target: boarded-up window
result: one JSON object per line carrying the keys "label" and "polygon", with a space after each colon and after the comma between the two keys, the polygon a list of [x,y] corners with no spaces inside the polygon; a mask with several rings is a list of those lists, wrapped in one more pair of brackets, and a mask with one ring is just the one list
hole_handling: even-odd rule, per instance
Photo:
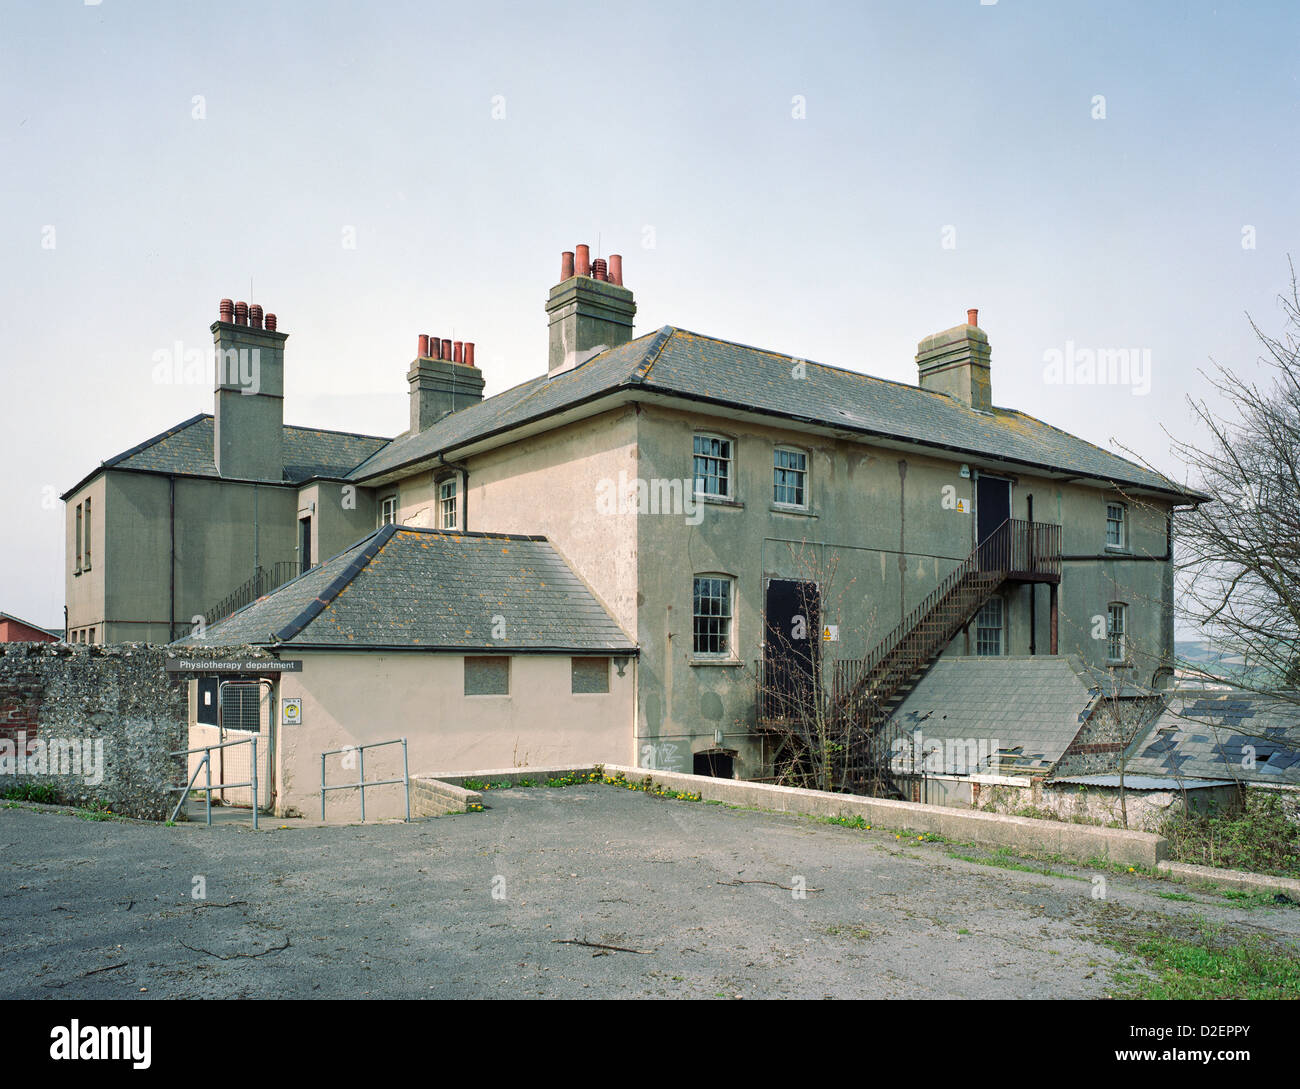
{"label": "boarded-up window", "polygon": [[576,657],[572,660],[572,694],[596,694],[609,692],[609,659],[598,657]]}
{"label": "boarded-up window", "polygon": [[488,656],[470,657],[464,658],[464,695],[509,695],[509,673],[510,659],[506,656]]}

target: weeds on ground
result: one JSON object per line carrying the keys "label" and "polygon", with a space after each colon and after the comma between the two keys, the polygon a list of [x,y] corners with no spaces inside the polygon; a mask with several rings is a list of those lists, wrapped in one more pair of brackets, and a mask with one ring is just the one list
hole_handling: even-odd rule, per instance
{"label": "weeds on ground", "polygon": [[9,800],[26,801],[41,804],[60,804],[63,796],[56,785],[48,783],[24,783],[9,787],[3,793],[2,797]]}
{"label": "weeds on ground", "polygon": [[1278,796],[1258,791],[1250,791],[1243,811],[1234,814],[1206,813],[1180,813],[1170,817],[1161,826],[1160,833],[1168,840],[1171,859],[1181,862],[1296,878],[1300,878],[1300,826],[1288,821]]}
{"label": "weeds on ground", "polygon": [[1139,960],[1148,974],[1136,974],[1128,966],[1114,973],[1121,992],[1116,997],[1159,1000],[1220,999],[1300,999],[1300,959],[1296,950],[1253,934],[1232,933],[1199,918],[1192,933],[1180,934],[1173,928],[1156,931],[1129,931],[1104,937],[1105,942]]}

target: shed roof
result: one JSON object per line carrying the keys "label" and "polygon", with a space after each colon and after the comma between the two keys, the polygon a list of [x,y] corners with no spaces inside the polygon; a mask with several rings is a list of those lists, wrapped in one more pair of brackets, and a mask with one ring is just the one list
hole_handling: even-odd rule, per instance
{"label": "shed roof", "polygon": [[209,628],[203,637],[180,640],[183,645],[241,644],[341,648],[444,649],[485,653],[531,651],[633,654],[637,647],[544,537],[502,534],[460,533],[386,524],[337,555]]}
{"label": "shed roof", "polygon": [[1131,747],[1127,767],[1130,772],[1190,778],[1231,779],[1235,781],[1300,785],[1300,700],[1241,691],[1192,691],[1171,692],[1167,707]]}

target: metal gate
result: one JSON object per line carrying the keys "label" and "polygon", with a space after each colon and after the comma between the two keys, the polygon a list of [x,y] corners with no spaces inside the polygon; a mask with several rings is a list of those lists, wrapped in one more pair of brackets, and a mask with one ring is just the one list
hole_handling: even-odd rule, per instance
{"label": "metal gate", "polygon": [[[274,683],[266,679],[250,680],[223,680],[218,687],[217,711],[218,739],[222,743],[244,740],[255,734],[259,740],[256,746],[238,745],[220,749],[213,753],[214,796],[224,805],[250,806],[254,803],[252,786],[220,787],[222,783],[257,783],[257,805],[259,809],[270,809],[274,802]],[[254,754],[257,761],[255,776],[251,764]]]}

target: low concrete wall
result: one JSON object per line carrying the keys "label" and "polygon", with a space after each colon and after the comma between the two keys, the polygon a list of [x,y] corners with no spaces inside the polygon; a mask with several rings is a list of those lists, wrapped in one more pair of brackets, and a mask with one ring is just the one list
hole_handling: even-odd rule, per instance
{"label": "low concrete wall", "polygon": [[[885,828],[934,833],[952,839],[992,846],[1008,846],[1022,851],[1054,853],[1083,863],[1099,859],[1118,864],[1153,868],[1167,856],[1167,840],[1154,834],[986,813],[884,799],[880,799],[625,766],[608,764],[602,766],[607,775],[621,774],[634,782],[647,778],[672,789],[699,794],[703,800],[772,811],[831,817],[862,817],[866,822]],[[543,785],[549,777],[594,773],[596,765],[567,765],[555,767],[488,770],[465,774],[420,776],[421,780],[455,787],[468,779],[489,782],[531,780]]]}
{"label": "low concrete wall", "polygon": [[648,772],[644,769],[606,765],[605,771],[640,779],[650,774],[656,782],[681,790],[699,793],[703,799],[784,812],[833,817],[861,816],[866,821],[883,827],[933,833],[953,839],[1029,851],[1054,853],[1082,862],[1100,859],[1119,864],[1154,868],[1168,853],[1166,839],[1149,833],[1111,829],[902,802],[678,773]]}
{"label": "low concrete wall", "polygon": [[1213,868],[1178,862],[1163,861],[1158,864],[1160,872],[1181,880],[1249,891],[1268,893],[1283,893],[1300,904],[1300,880],[1250,872]]}

